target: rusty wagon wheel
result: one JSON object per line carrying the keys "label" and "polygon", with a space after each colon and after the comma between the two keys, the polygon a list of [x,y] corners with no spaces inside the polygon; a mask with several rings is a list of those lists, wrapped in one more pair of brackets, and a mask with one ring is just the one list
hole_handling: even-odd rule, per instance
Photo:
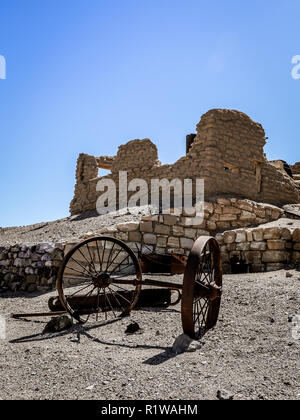
{"label": "rusty wagon wheel", "polygon": [[76,245],[66,255],[58,273],[57,288],[61,303],[71,316],[81,323],[85,323],[89,320],[101,320],[106,321],[128,315],[138,301],[141,288],[142,275],[140,265],[133,251],[121,241],[114,238],[104,236],[91,238]]}
{"label": "rusty wagon wheel", "polygon": [[220,254],[220,249],[217,241],[211,237],[200,237],[195,243],[192,249],[187,262],[183,283],[182,304],[181,312],[182,316],[182,324],[184,333],[194,339],[198,339],[202,337],[206,331],[212,328],[216,325],[220,308],[222,288],[222,268]]}

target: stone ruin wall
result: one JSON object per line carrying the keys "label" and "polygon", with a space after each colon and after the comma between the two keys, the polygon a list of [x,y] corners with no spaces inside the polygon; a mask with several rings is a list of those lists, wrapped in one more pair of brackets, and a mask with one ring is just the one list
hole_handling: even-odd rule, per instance
{"label": "stone ruin wall", "polygon": [[[119,171],[128,171],[128,182],[135,178],[141,178],[147,181],[149,186],[151,179],[155,178],[171,180],[177,178],[182,179],[205,179],[205,198],[210,199],[225,195],[259,201],[276,205],[281,205],[300,202],[299,185],[285,171],[279,170],[271,163],[267,161],[263,149],[266,142],[265,133],[261,125],[252,121],[247,115],[237,111],[221,110],[215,109],[202,116],[197,128],[197,134],[187,154],[172,165],[162,165],[158,159],[158,152],[156,146],[148,139],[131,141],[119,147],[118,154],[114,157],[105,156],[97,158],[85,154],[80,155],[77,164],[75,194],[70,207],[71,214],[79,214],[86,211],[95,211],[97,199],[99,195],[96,190],[99,168],[110,169],[111,173],[107,177],[115,180],[117,187]],[[300,172],[300,164],[296,164],[291,170]]]}
{"label": "stone ruin wall", "polygon": [[130,222],[88,233],[74,242],[55,244],[9,245],[0,247],[0,290],[9,289],[13,291],[40,292],[51,290],[55,288],[58,271],[64,257],[71,248],[81,240],[96,236],[107,235],[122,240],[134,251],[141,249],[146,253],[169,254],[175,253],[183,255],[188,255],[196,239],[200,236],[215,236],[221,247],[224,273],[232,271],[232,261],[236,258],[247,265],[249,271],[267,271],[281,268],[288,263],[296,266],[300,264],[300,229],[270,228],[261,224],[277,220],[285,215],[283,210],[275,206],[254,202],[250,200],[239,200],[235,198],[218,198],[216,202],[205,202],[204,220],[189,216],[161,215],[143,216],[140,222]]}
{"label": "stone ruin wall", "polygon": [[[180,217],[173,215],[162,215],[144,216],[140,223],[130,223],[99,231],[97,235],[108,234],[124,241],[135,251],[137,244],[147,252],[155,252],[161,254],[178,253],[188,255],[196,238],[200,236],[215,236],[221,247],[224,272],[230,272],[232,261],[236,258],[248,266],[249,271],[266,271],[281,268],[287,264],[300,265],[300,230],[262,227],[254,227],[278,219],[284,215],[283,210],[270,204],[280,205],[299,202],[300,163],[290,166],[294,179],[287,175],[282,164],[267,161],[263,151],[265,143],[265,134],[261,125],[253,122],[248,116],[237,111],[213,110],[203,116],[197,127],[197,134],[189,139],[187,154],[172,165],[161,165],[156,147],[149,139],[132,141],[120,147],[116,156],[105,156],[97,157],[81,154],[77,162],[75,194],[71,204],[71,214],[78,214],[88,211],[95,211],[98,194],[96,188],[99,168],[110,170],[109,178],[118,181],[119,171],[128,171],[128,181],[135,178],[145,179],[149,184],[152,178],[182,179],[191,178],[200,178],[205,180],[205,207],[204,220],[198,223],[195,218],[184,214]],[[0,289],[21,290],[31,292],[49,290],[55,286],[58,271],[64,256],[74,244],[53,244],[13,245],[0,248]],[[77,239],[79,240],[91,236],[95,236],[94,232]]]}
{"label": "stone ruin wall", "polygon": [[18,244],[3,246],[0,247],[0,291],[7,288],[12,291],[35,292],[35,291],[44,292],[55,288],[58,271],[64,257],[65,244],[51,244],[45,243],[43,244],[32,244],[22,245]]}
{"label": "stone ruin wall", "polygon": [[[300,261],[300,229],[276,227],[267,227],[262,227],[227,231],[216,236],[220,246],[223,269],[224,273],[234,273],[234,267],[243,267],[242,272],[257,272],[274,271],[285,268],[288,266],[292,268],[299,267]],[[234,265],[238,262],[238,266]]]}
{"label": "stone ruin wall", "polygon": [[0,290],[7,287],[14,291],[20,290],[29,292],[40,291],[46,291],[55,287],[58,270],[66,253],[81,240],[90,237],[104,234],[115,237],[124,241],[135,251],[137,243],[146,252],[154,252],[162,254],[170,254],[174,252],[187,255],[197,237],[215,235],[227,229],[243,228],[276,220],[283,215],[283,210],[274,206],[257,203],[245,200],[218,198],[217,203],[205,202],[204,221],[194,217],[167,215],[144,216],[140,222],[135,222],[118,225],[107,229],[103,229],[98,232],[89,233],[78,239],[73,243],[41,244],[28,244],[24,245],[16,244],[0,247]]}
{"label": "stone ruin wall", "polygon": [[300,162],[295,163],[297,164],[291,166],[292,171],[294,175],[300,174]]}

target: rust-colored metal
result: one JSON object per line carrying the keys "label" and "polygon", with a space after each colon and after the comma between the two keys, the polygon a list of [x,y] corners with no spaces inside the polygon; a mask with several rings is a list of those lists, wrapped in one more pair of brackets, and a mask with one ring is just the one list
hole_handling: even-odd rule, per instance
{"label": "rust-colored metal", "polygon": [[183,274],[184,272],[187,260],[187,256],[182,255],[174,253],[170,255],[164,255],[151,253],[149,254],[145,254],[139,251],[138,256],[139,262],[143,273],[162,274],[171,274],[169,275]]}
{"label": "rust-colored metal", "polygon": [[[105,236],[101,237],[90,238],[74,246],[65,257],[59,271],[57,283],[58,297],[49,298],[50,313],[22,314],[13,314],[15,318],[61,315],[67,312],[78,321],[82,323],[86,322],[92,314],[96,314],[96,321],[104,313],[106,320],[108,313],[112,313],[116,318],[117,309],[122,310],[119,316],[128,315],[134,307],[167,306],[177,305],[181,301],[182,326],[185,333],[193,338],[198,338],[206,331],[214,327],[217,321],[220,306],[222,291],[222,270],[219,245],[213,237],[200,237],[195,243],[188,257],[177,254],[166,255],[146,254],[139,252],[137,258],[132,250],[123,242],[114,238]],[[184,273],[183,283],[150,279],[142,279],[142,273],[175,275]],[[152,286],[152,289],[145,289],[141,295],[141,286]],[[75,278],[75,284],[64,283],[71,278]],[[172,293],[177,293],[177,297],[172,301]],[[153,286],[165,290],[164,292],[154,289]],[[125,256],[126,263],[118,261]]]}
{"label": "rust-colored metal", "polygon": [[53,317],[62,315],[68,313],[65,311],[58,311],[54,312],[50,312],[32,313],[25,313],[15,314],[11,314],[11,317],[15,319],[25,318],[44,317]]}
{"label": "rust-colored metal", "polygon": [[[96,310],[98,321],[98,314],[104,311],[107,320],[108,306],[116,318],[114,305],[118,303],[121,313],[117,316],[123,316],[129,314],[136,304],[138,300],[141,289],[142,273],[140,265],[133,251],[123,242],[114,238],[105,236],[90,238],[81,242],[72,248],[66,255],[58,273],[57,288],[61,303],[66,310],[77,320],[81,323],[85,323],[89,318],[83,318],[76,308],[77,303],[73,308],[71,297],[66,295],[67,289],[63,279],[67,277],[67,271],[74,270],[74,277],[77,271],[80,275],[79,278],[82,279],[82,290],[86,290],[86,298],[96,299],[98,303],[92,302],[92,308]],[[123,261],[130,261],[127,266],[132,272],[130,273],[133,280],[127,281],[123,271],[120,279],[115,279],[116,271],[115,266],[119,266],[122,272],[122,262],[117,262],[117,256],[124,256]],[[127,290],[123,287],[128,285],[133,287],[131,291]],[[128,293],[125,298],[121,295],[124,292]],[[118,251],[116,255],[112,254],[114,249]],[[118,288],[118,291],[112,290],[114,286]],[[79,260],[77,255],[81,254],[81,260]],[[107,261],[104,260],[109,253]],[[103,298],[106,302],[103,306]],[[93,296],[95,290],[97,294]]]}
{"label": "rust-colored metal", "polygon": [[[200,237],[195,243],[190,253],[184,275],[181,313],[184,333],[194,339],[200,337],[208,330],[214,327],[217,321],[220,307],[222,290],[222,269],[220,253],[220,249],[217,241],[212,237]],[[206,295],[203,291],[207,287],[209,291]]]}
{"label": "rust-colored metal", "polygon": [[[169,289],[162,290],[160,287],[156,289],[147,289],[141,290],[138,301],[135,308],[150,307],[163,307],[176,305],[181,300],[181,294],[179,290]],[[82,296],[81,295],[70,297],[66,296],[69,305],[76,311],[81,311],[95,309],[112,311],[103,295],[98,301],[97,296]],[[59,296],[51,297],[48,302],[49,309],[54,312],[60,311],[64,309],[62,304],[61,304]],[[130,293],[120,292],[120,296],[126,299],[130,298]],[[177,292],[177,299],[172,303],[172,293]],[[112,307],[117,308],[118,306],[116,302],[112,302]]]}

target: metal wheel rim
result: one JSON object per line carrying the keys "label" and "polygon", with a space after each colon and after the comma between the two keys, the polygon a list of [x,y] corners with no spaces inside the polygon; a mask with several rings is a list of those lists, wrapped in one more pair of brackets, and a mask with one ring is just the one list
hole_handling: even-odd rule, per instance
{"label": "metal wheel rim", "polygon": [[200,237],[195,243],[189,256],[184,276],[181,313],[182,317],[182,324],[184,333],[194,339],[199,339],[210,329],[216,325],[220,308],[221,298],[211,301],[207,299],[202,299],[207,301],[196,304],[196,314],[195,311],[195,301],[194,294],[196,281],[199,279],[198,275],[199,268],[203,270],[203,257],[205,250],[209,249],[212,269],[210,274],[204,273],[204,277],[209,278],[209,284],[215,283],[218,287],[222,287],[222,269],[220,253],[220,249],[217,241],[212,237]]}
{"label": "metal wheel rim", "polygon": [[[64,283],[64,276],[66,269],[70,270],[69,264],[71,260],[72,262],[77,251],[81,252],[84,247],[88,250],[90,245],[94,243],[98,244],[96,254],[101,260],[102,252],[104,256],[106,244],[111,244],[111,246],[115,251],[120,250],[119,255],[123,252],[127,259],[131,261],[130,266],[133,271],[132,277],[136,279],[136,284],[132,286],[131,293],[132,297],[125,299],[121,297],[123,287],[115,285],[113,282],[108,286],[107,291],[102,293],[102,298],[105,297],[107,304],[111,309],[119,301],[120,310],[116,311],[112,310],[110,314],[116,319],[129,314],[135,306],[139,298],[141,289],[142,275],[141,268],[137,258],[132,250],[123,242],[117,239],[107,236],[100,236],[87,239],[77,244],[67,253],[59,270],[57,281],[57,288],[60,300],[67,312],[80,323],[84,324],[90,319],[92,315],[95,315],[97,322],[103,312],[103,310],[96,314],[88,314],[82,315],[68,303],[68,298],[71,296],[66,293],[67,290]],[[90,267],[80,268],[80,264],[84,265],[81,260],[81,263],[77,264],[75,269],[73,268],[74,272],[83,270],[87,286],[90,281],[90,287],[93,288],[92,276],[89,277],[87,273],[90,269]],[[114,295],[114,299],[112,302],[111,288],[117,291]],[[108,320],[112,318],[107,312],[105,315],[105,320]],[[104,250],[99,248],[99,244],[105,242]],[[95,261],[90,263],[95,267],[96,266]],[[114,260],[112,264],[118,264]],[[112,248],[107,248],[108,252]],[[111,255],[112,260],[115,256]],[[125,277],[123,273],[121,277]],[[115,314],[118,312],[118,316]],[[86,259],[89,260],[88,256]]]}

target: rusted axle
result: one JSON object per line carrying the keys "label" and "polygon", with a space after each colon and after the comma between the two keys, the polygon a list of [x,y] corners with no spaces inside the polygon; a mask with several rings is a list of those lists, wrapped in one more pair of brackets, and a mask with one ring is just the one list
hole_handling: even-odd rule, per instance
{"label": "rusted axle", "polygon": [[[154,286],[162,288],[166,288],[176,290],[182,290],[184,285],[170,282],[161,281],[149,279],[146,279],[141,282],[137,280],[123,280],[113,279],[113,283],[121,285],[135,285],[140,284],[144,286]],[[222,292],[222,288],[213,283],[209,286],[198,282],[195,286],[194,297],[197,298],[206,298],[212,301],[220,297]]]}

